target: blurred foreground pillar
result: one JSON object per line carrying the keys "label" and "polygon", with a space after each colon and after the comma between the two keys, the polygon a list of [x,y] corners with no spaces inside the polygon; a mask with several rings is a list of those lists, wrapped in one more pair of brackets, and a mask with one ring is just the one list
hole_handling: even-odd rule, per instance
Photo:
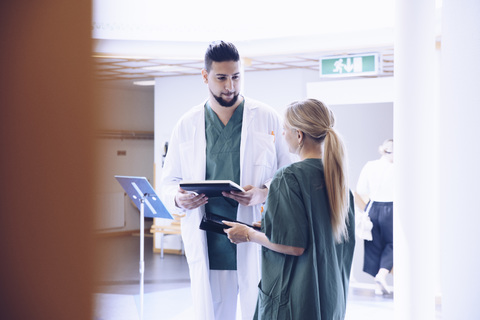
{"label": "blurred foreground pillar", "polygon": [[20,319],[51,320],[83,320],[92,318],[92,285],[93,281],[92,236],[93,197],[94,191],[92,130],[94,117],[93,113],[91,77],[91,1],[40,0],[36,1],[2,1],[0,5],[0,36],[2,43],[0,54],[0,147],[0,192],[0,274],[1,318],[12,320]]}

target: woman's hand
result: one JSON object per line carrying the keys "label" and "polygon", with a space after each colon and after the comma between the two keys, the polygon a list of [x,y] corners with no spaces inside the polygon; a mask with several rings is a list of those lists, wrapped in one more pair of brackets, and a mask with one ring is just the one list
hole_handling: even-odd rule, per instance
{"label": "woman's hand", "polygon": [[264,233],[255,230],[243,224],[226,221],[221,221],[232,228],[224,229],[224,231],[229,239],[232,243],[237,244],[247,242],[254,242],[259,244],[271,250],[281,253],[295,256],[299,256],[303,254],[305,250],[304,248],[272,243],[267,237]]}
{"label": "woman's hand", "polygon": [[224,230],[224,231],[227,235],[228,238],[232,243],[237,244],[245,242],[249,242],[250,240],[249,231],[255,231],[251,228],[243,224],[232,222],[226,221],[222,221],[222,222],[227,225],[232,227],[231,228],[225,229]]}

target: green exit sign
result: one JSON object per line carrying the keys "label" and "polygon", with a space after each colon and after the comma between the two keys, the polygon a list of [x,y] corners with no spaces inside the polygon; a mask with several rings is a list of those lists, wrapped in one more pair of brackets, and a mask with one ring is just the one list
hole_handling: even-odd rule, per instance
{"label": "green exit sign", "polygon": [[356,76],[378,75],[378,54],[374,53],[373,54],[351,55],[330,57],[320,58],[320,77],[333,77]]}

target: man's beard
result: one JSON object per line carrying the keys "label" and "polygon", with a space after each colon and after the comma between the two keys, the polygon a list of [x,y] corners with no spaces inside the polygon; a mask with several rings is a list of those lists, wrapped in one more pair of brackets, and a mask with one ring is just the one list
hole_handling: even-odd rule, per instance
{"label": "man's beard", "polygon": [[236,95],[231,99],[233,100],[228,101],[224,100],[221,96],[217,96],[210,90],[211,93],[217,102],[223,107],[230,107],[234,105],[237,101],[239,94],[238,92]]}

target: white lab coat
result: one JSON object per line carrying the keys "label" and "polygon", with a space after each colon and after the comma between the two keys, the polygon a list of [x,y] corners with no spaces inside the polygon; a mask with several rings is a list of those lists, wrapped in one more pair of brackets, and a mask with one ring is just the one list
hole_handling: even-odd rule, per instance
{"label": "white lab coat", "polygon": [[[257,187],[261,187],[270,181],[277,169],[291,163],[291,157],[282,135],[283,130],[281,121],[274,109],[262,103],[245,98],[240,149],[240,186],[251,185]],[[178,183],[182,180],[204,180],[206,172],[206,149],[204,103],[193,108],[181,118],[174,129],[169,144],[168,153],[165,160],[160,187],[160,194],[168,209],[173,213],[179,210],[173,202],[178,189]],[[198,319],[212,320],[214,315],[209,278],[209,267],[206,234],[199,226],[204,212],[204,206],[197,209],[187,211],[181,222],[182,235],[187,259],[189,265],[194,307],[194,313]],[[242,300],[250,300],[245,304],[241,303],[242,314],[244,319],[252,319],[255,308],[261,271],[260,248],[257,244],[245,243],[237,246],[237,271],[240,294]],[[251,206],[238,205],[237,220],[248,223],[261,220],[261,205]]]}

